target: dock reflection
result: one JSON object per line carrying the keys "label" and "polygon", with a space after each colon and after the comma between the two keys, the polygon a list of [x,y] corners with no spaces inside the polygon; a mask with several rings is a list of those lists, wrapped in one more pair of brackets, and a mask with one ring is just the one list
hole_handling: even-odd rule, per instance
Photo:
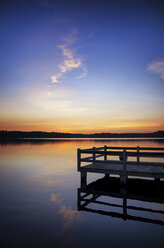
{"label": "dock reflection", "polygon": [[[78,211],[85,211],[99,214],[118,218],[122,218],[124,220],[130,220],[162,225],[164,225],[164,181],[149,180],[129,178],[126,186],[120,186],[120,182],[119,178],[110,177],[106,178],[100,179],[85,186],[81,186],[81,188],[78,188],[78,198],[77,205]],[[154,209],[154,204],[155,202],[159,209]],[[122,204],[118,204],[117,201],[122,202]],[[128,204],[128,200],[130,200],[130,205]],[[140,206],[136,206],[138,202]],[[108,206],[109,210],[105,210]]]}

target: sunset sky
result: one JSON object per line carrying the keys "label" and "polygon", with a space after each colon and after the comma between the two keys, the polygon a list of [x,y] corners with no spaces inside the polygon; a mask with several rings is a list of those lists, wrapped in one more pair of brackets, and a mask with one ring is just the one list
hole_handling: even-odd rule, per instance
{"label": "sunset sky", "polygon": [[53,0],[19,0],[3,0],[0,4],[0,47],[1,51],[0,68],[0,130],[20,130],[28,131],[33,130],[48,131],[92,133],[97,132],[149,132],[164,130],[164,1],[154,0],[109,1]]}

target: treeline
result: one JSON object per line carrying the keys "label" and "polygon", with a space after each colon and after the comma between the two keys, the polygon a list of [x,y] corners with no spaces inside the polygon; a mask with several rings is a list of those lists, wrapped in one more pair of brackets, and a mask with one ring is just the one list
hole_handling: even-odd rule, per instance
{"label": "treeline", "polygon": [[1,131],[0,132],[0,139],[11,139],[30,138],[74,138],[157,138],[164,137],[164,131],[159,131],[151,133],[101,133],[87,134],[69,133],[51,132],[31,131],[32,132],[24,131],[9,131],[3,130]]}

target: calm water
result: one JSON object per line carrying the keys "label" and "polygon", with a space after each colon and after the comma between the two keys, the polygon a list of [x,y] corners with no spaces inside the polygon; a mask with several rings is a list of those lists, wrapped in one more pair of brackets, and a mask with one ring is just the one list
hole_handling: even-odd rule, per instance
{"label": "calm water", "polygon": [[[95,213],[83,211],[77,211],[77,191],[80,186],[80,175],[77,171],[76,160],[76,152],[77,148],[83,148],[108,145],[111,146],[137,146],[164,147],[163,141],[154,140],[140,141],[127,140],[118,141],[70,140],[42,142],[38,140],[33,142],[27,141],[26,142],[14,143],[0,145],[0,155],[1,159],[0,166],[0,231],[0,237],[1,247],[15,247],[19,248],[30,247],[96,247],[164,247],[164,226],[160,225],[131,220],[124,221],[122,218],[112,217]],[[164,221],[164,214],[131,210],[127,212],[135,216],[140,216],[144,218]],[[152,203],[128,200],[128,204],[158,210],[164,211],[164,204]],[[91,203],[91,208],[121,213],[123,209],[107,206],[95,205]],[[117,199],[105,196],[101,198],[106,202],[115,203],[121,203],[122,199]],[[101,177],[93,174],[88,174],[88,183]]]}

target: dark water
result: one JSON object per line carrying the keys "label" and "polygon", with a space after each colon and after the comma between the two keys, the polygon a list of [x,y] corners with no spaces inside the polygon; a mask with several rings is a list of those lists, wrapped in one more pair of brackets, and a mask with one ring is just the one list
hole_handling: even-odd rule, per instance
{"label": "dark water", "polygon": [[[108,140],[104,141],[85,140],[41,141],[37,141],[13,142],[0,145],[0,155],[1,159],[0,166],[0,237],[1,247],[15,247],[19,248],[30,247],[97,247],[164,247],[164,225],[156,223],[157,224],[143,222],[138,219],[134,220],[124,220],[114,215],[113,217],[94,212],[78,211],[77,207],[78,197],[77,191],[80,186],[80,176],[77,170],[76,152],[77,148],[83,148],[108,145],[111,146],[137,146],[164,147],[163,141],[153,140],[132,140],[112,141]],[[150,220],[157,220],[161,223],[164,223],[164,214],[160,213],[131,210],[128,210],[128,214]],[[164,211],[164,204],[159,203],[128,200],[126,204],[149,209]],[[102,210],[106,212],[122,213],[122,209],[110,206],[96,205],[91,202],[90,207],[95,210]],[[105,196],[98,197],[107,203],[118,204],[122,204],[122,199]],[[94,174],[89,174],[88,179],[89,183],[101,177]]]}

